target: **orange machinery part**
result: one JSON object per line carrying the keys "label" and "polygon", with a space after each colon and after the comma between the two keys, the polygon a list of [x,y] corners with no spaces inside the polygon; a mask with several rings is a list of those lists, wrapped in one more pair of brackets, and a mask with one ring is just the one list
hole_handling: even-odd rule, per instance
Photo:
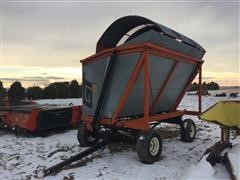
{"label": "orange machinery part", "polygon": [[[41,111],[41,109],[36,109],[28,113],[21,113],[8,111],[4,112],[0,112],[0,116],[3,123],[7,124],[8,126],[12,128],[16,126],[30,131],[35,131],[38,129],[37,124],[38,118]],[[81,120],[82,108],[81,106],[72,106],[72,117],[70,123],[70,125],[75,125],[79,124]]]}
{"label": "orange machinery part", "polygon": [[81,121],[82,110],[82,106],[72,106],[72,116],[71,125],[76,125],[80,123]]}

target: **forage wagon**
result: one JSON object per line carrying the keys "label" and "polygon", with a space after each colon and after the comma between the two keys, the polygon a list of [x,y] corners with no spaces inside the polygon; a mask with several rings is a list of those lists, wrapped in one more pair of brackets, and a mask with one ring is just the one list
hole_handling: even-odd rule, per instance
{"label": "forage wagon", "polygon": [[153,128],[161,122],[175,123],[180,125],[180,133],[182,141],[189,142],[193,141],[196,133],[196,128],[193,120],[189,119],[182,120],[183,115],[199,115],[201,112],[201,86],[199,86],[198,101],[198,111],[178,110],[177,108],[192,81],[198,76],[199,84],[201,84],[203,58],[205,51],[197,42],[167,27],[143,17],[137,16],[126,16],[117,20],[110,25],[97,42],[96,50],[96,54],[81,60],[82,65],[83,99],[81,122],[78,132],[78,139],[81,146],[91,146],[88,149],[46,170],[44,175],[46,175],[60,168],[93,152],[111,142],[117,135],[129,133],[136,138],[136,148],[138,156],[143,163],[153,163],[159,159],[162,151],[162,143],[160,135]]}
{"label": "forage wagon", "polygon": [[138,155],[142,162],[148,163],[152,163],[159,158],[161,151],[161,136],[152,128],[161,122],[178,123],[181,127],[181,137],[183,141],[191,142],[194,138],[196,129],[193,121],[189,119],[182,121],[182,116],[186,114],[197,115],[201,112],[201,93],[199,93],[199,108],[198,112],[194,112],[185,110],[176,110],[179,104],[192,81],[199,73],[199,81],[201,81],[201,69],[205,50],[195,41],[167,27],[140,16],[126,16],[115,21],[103,34],[97,43],[96,54],[80,61],[83,66],[83,109],[81,118],[83,122],[80,126],[78,135],[80,145],[92,145],[98,140],[98,132],[103,128],[108,128],[114,131],[121,130],[129,130],[135,132],[138,136],[136,145]]}

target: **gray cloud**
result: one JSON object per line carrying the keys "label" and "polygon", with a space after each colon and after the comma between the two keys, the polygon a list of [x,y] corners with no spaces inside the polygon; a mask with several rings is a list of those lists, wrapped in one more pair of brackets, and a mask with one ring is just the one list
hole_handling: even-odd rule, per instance
{"label": "gray cloud", "polygon": [[60,80],[64,79],[64,77],[52,76],[43,76],[45,77],[40,76],[36,76],[30,77],[32,76],[28,77],[23,77],[23,79],[28,80],[36,80],[34,79],[39,80],[44,80],[46,79],[51,80],[49,79],[54,80]]}
{"label": "gray cloud", "polygon": [[60,80],[64,79],[64,77],[50,76],[45,77],[48,79],[56,80]]}
{"label": "gray cloud", "polygon": [[203,76],[202,78],[206,80],[213,80],[217,78],[215,77],[216,78],[212,77],[211,77]]}
{"label": "gray cloud", "polygon": [[114,21],[120,17],[128,15],[141,15],[172,28],[193,39],[201,44],[207,51],[205,56],[204,71],[223,72],[225,71],[239,73],[239,2],[208,2],[204,1],[178,2],[110,2],[98,2],[86,2],[68,1],[46,2],[22,1],[20,2],[9,0],[3,2],[3,66],[12,66],[16,65],[50,67],[80,67],[79,60],[95,53],[95,46],[98,39],[109,25]]}
{"label": "gray cloud", "polygon": [[[95,45],[98,39],[103,32],[113,21],[122,16],[133,14],[142,15],[173,28],[199,41],[208,46],[217,46],[221,44],[236,41],[236,37],[239,33],[239,28],[237,25],[239,21],[239,9],[237,3],[212,2],[208,3],[200,1],[183,3],[184,2],[174,3],[159,2],[151,3],[132,3],[84,3],[76,2],[62,3],[64,2],[48,3],[43,3],[5,3],[5,28],[5,37],[8,43],[16,43],[19,45],[27,45],[42,49],[47,53],[46,48],[55,52],[64,50],[68,52],[78,53],[78,57],[85,51],[94,53]],[[57,57],[57,53],[54,55]]]}
{"label": "gray cloud", "polygon": [[50,76],[40,77],[42,76],[34,76],[32,77],[13,78],[1,78],[1,80],[8,81],[21,81],[36,82],[48,82],[50,80],[62,80],[66,79],[64,77]]}

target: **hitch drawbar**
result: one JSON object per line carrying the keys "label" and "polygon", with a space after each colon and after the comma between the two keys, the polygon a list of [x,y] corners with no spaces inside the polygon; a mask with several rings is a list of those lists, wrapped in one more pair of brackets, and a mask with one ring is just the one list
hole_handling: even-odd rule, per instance
{"label": "hitch drawbar", "polygon": [[102,140],[95,145],[69,158],[49,168],[44,170],[44,177],[52,174],[55,174],[61,171],[61,169],[67,165],[68,165],[75,161],[80,160],[80,159],[85,157],[94,152],[97,151],[97,150],[102,148],[109,144],[109,141],[105,140]]}

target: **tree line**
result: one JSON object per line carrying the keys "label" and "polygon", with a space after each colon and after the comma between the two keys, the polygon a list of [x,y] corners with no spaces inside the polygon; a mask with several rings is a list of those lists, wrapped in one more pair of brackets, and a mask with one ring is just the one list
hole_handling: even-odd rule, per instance
{"label": "tree line", "polygon": [[[205,90],[219,90],[220,88],[219,84],[215,82],[209,82],[211,83],[203,82],[202,85],[202,89]],[[188,90],[189,91],[197,91],[198,89],[198,83],[195,82],[194,84],[193,82]]]}
{"label": "tree line", "polygon": [[72,82],[55,82],[50,84],[44,88],[38,87],[40,86],[35,86],[29,87],[26,89],[22,86],[21,82],[17,81],[13,82],[7,92],[6,88],[3,87],[3,84],[0,80],[0,99],[4,99],[7,96],[9,100],[21,100],[26,99],[26,98],[30,100],[45,99],[66,98],[78,98],[82,97],[82,85],[78,85],[80,84],[75,80],[70,81]]}
{"label": "tree line", "polygon": [[[15,81],[10,87],[8,91],[3,86],[3,84],[0,80],[0,99],[4,99],[7,95],[10,100],[19,100],[26,99],[26,98],[30,100],[43,99],[67,98],[78,98],[82,97],[82,85],[79,85],[77,81],[76,80],[72,80],[69,84],[69,82],[56,82],[49,84],[46,88],[42,88],[38,86],[33,86],[26,89],[25,89],[19,81]],[[208,83],[204,82],[202,84],[202,89],[205,90],[217,90],[221,87],[215,82],[212,82]],[[198,89],[198,84],[196,83],[192,83],[188,91],[197,91]]]}

